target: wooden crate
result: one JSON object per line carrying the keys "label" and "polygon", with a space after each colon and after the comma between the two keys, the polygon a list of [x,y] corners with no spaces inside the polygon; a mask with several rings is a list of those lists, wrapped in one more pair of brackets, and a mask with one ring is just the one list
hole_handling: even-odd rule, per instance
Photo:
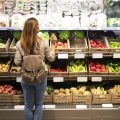
{"label": "wooden crate", "polygon": [[118,53],[120,52],[120,48],[110,48],[110,44],[109,43],[112,42],[120,42],[120,38],[115,38],[117,39],[111,38],[106,38],[107,40],[108,44],[109,52],[113,52]]}
{"label": "wooden crate", "polygon": [[87,104],[91,104],[92,100],[92,95],[73,95],[72,103],[73,102],[74,103]]}
{"label": "wooden crate", "polygon": [[[69,52],[70,48],[69,40],[66,40],[67,45],[68,43],[68,48],[55,48],[55,52]],[[51,46],[51,40],[50,42],[50,48]],[[58,41],[59,41],[59,40],[58,39]]]}
{"label": "wooden crate", "polygon": [[102,72],[90,71],[90,65],[89,68],[89,74],[92,75],[108,75],[108,67],[106,66],[107,71],[106,72]]}
{"label": "wooden crate", "polygon": [[13,95],[7,94],[0,94],[0,103],[12,103],[13,101]]}
{"label": "wooden crate", "polygon": [[10,75],[13,76],[19,76],[21,73],[21,69],[20,72],[14,72],[12,71],[13,67],[14,67],[16,66],[12,66],[10,70]]}
{"label": "wooden crate", "polygon": [[103,42],[102,43],[107,47],[105,48],[91,48],[90,41],[88,38],[89,50],[91,52],[108,52],[109,48],[108,47],[108,43],[106,38],[99,39]]}
{"label": "wooden crate", "polygon": [[60,103],[72,103],[72,95],[55,95],[54,93],[53,98],[53,103],[59,104]]}
{"label": "wooden crate", "polygon": [[24,104],[24,99],[23,95],[13,95],[13,103],[16,105]]}
{"label": "wooden crate", "polygon": [[13,39],[9,47],[9,52],[15,52],[16,50],[16,41],[17,40]]}
{"label": "wooden crate", "polygon": [[92,104],[100,104],[111,103],[111,95],[109,94],[105,94],[107,95],[93,95]]}
{"label": "wooden crate", "polygon": [[50,69],[50,66],[49,69],[48,72],[49,70],[49,75],[54,76],[59,76],[68,75],[68,71],[68,67],[66,65],[66,69],[67,71],[65,72],[51,72]]}
{"label": "wooden crate", "polygon": [[70,47],[70,52],[78,52],[76,51],[83,52],[87,52],[88,50],[87,42],[86,38],[80,40],[78,39],[74,39],[76,40],[69,41]]}
{"label": "wooden crate", "polygon": [[112,99],[112,103],[120,104],[120,94],[116,94],[115,96],[115,94],[111,94]]}
{"label": "wooden crate", "polygon": [[52,103],[53,101],[53,96],[51,95],[45,95],[43,99],[43,102],[46,103]]}

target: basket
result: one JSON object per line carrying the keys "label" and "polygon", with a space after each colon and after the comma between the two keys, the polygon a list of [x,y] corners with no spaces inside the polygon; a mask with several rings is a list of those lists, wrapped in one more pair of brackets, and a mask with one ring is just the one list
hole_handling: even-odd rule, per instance
{"label": "basket", "polygon": [[78,52],[76,51],[83,52],[87,52],[88,50],[88,48],[86,38],[82,39],[75,39],[69,42],[70,44],[70,52]]}
{"label": "basket", "polygon": [[110,48],[110,42],[119,42],[120,44],[120,38],[115,39],[113,38],[106,38],[108,42],[108,47],[110,52],[116,52],[114,53],[120,52],[120,48]]}
{"label": "basket", "polygon": [[72,95],[55,95],[54,93],[53,98],[53,103],[58,103],[56,104],[63,103],[72,103]]}
{"label": "basket", "polygon": [[46,103],[52,103],[53,102],[53,98],[52,95],[45,95],[43,99],[43,102]]}
{"label": "basket", "polygon": [[120,94],[116,94],[115,96],[115,94],[111,94],[112,99],[112,103],[119,104],[120,102]]}
{"label": "basket", "polygon": [[93,95],[92,105],[93,104],[100,104],[111,103],[111,95],[109,94],[105,94],[107,95]]}
{"label": "basket", "polygon": [[92,52],[108,52],[108,43],[106,38],[101,38],[103,39],[98,39],[107,47],[105,48],[91,48],[90,41],[88,38],[89,43],[88,41],[89,47],[89,51]]}
{"label": "basket", "polygon": [[87,104],[91,104],[92,100],[92,95],[73,95],[73,103]]}

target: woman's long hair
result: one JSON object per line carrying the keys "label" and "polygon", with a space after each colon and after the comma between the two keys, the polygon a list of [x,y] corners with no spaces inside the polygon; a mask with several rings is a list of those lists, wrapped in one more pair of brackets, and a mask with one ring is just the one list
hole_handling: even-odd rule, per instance
{"label": "woman's long hair", "polygon": [[38,19],[32,18],[28,18],[30,19],[27,19],[24,25],[24,26],[20,40],[21,46],[25,54],[29,54],[30,52],[30,50],[33,45],[34,42],[34,48],[39,48],[38,38],[37,34],[39,30],[39,24],[37,20]]}

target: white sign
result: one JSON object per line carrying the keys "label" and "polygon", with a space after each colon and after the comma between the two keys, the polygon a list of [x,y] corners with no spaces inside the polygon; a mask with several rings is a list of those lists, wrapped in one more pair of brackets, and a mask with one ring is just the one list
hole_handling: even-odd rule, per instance
{"label": "white sign", "polygon": [[75,55],[74,53],[74,58],[77,58],[75,59],[80,58],[85,58],[85,54],[81,53],[76,53]]}
{"label": "white sign", "polygon": [[113,58],[120,58],[120,53],[114,53],[113,56]]}
{"label": "white sign", "polygon": [[68,59],[68,54],[58,54],[58,59]]}
{"label": "white sign", "polygon": [[92,56],[92,58],[103,58],[103,53],[93,53]]}
{"label": "white sign", "polygon": [[44,108],[47,109],[55,109],[55,105],[44,105]]}
{"label": "white sign", "polygon": [[87,82],[87,77],[77,77],[77,82]]}
{"label": "white sign", "polygon": [[23,77],[16,77],[16,82],[21,82],[22,78]]}
{"label": "white sign", "polygon": [[15,105],[14,108],[16,110],[24,110],[24,105]]}
{"label": "white sign", "polygon": [[92,82],[101,82],[102,81],[102,77],[92,77]]}
{"label": "white sign", "polygon": [[64,78],[62,77],[53,77],[53,82],[64,82]]}
{"label": "white sign", "polygon": [[76,109],[86,109],[87,107],[87,105],[76,105]]}
{"label": "white sign", "polygon": [[113,104],[102,104],[102,107],[105,108],[113,108]]}

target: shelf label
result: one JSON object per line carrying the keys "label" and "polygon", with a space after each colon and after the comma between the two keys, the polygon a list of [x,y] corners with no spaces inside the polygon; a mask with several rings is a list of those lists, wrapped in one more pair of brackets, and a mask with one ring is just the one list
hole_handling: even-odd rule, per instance
{"label": "shelf label", "polygon": [[87,82],[87,77],[77,77],[77,82]]}
{"label": "shelf label", "polygon": [[16,82],[21,82],[22,78],[23,77],[16,77]]}
{"label": "shelf label", "polygon": [[105,108],[113,108],[113,104],[102,104],[102,107]]}
{"label": "shelf label", "polygon": [[15,105],[14,108],[16,110],[24,110],[24,105]]}
{"label": "shelf label", "polygon": [[68,59],[68,54],[58,54],[58,59]]}
{"label": "shelf label", "polygon": [[53,77],[53,82],[64,82],[64,78],[62,77]]}
{"label": "shelf label", "polygon": [[120,58],[120,53],[113,53],[113,58]]}
{"label": "shelf label", "polygon": [[55,109],[55,105],[44,105],[44,108],[47,109]]}
{"label": "shelf label", "polygon": [[92,82],[101,82],[102,81],[102,77],[92,77]]}
{"label": "shelf label", "polygon": [[79,58],[85,58],[85,54],[81,53],[76,53],[75,55],[74,53],[74,58],[78,59]]}
{"label": "shelf label", "polygon": [[92,56],[92,58],[103,58],[103,53],[93,53]]}
{"label": "shelf label", "polygon": [[76,109],[87,109],[87,105],[76,105]]}

